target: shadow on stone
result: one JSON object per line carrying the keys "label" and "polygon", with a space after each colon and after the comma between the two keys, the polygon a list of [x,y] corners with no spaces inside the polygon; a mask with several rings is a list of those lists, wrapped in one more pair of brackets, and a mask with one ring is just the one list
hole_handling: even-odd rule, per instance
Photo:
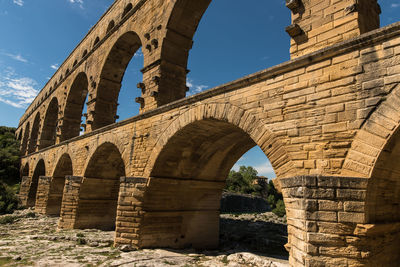
{"label": "shadow on stone", "polygon": [[287,226],[284,224],[252,219],[242,219],[220,218],[220,250],[230,250],[251,252],[255,254],[287,260],[289,255],[284,246],[288,240]]}
{"label": "shadow on stone", "polygon": [[254,196],[246,194],[242,194],[229,192],[224,192],[222,196],[221,203],[221,213],[233,213],[237,212],[242,213],[257,213],[271,211],[268,202],[263,198],[258,196]]}

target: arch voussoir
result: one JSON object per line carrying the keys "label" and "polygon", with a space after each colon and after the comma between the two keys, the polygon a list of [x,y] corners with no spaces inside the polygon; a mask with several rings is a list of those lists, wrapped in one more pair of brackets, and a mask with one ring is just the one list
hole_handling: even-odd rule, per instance
{"label": "arch voussoir", "polygon": [[357,133],[347,154],[341,174],[363,177],[371,177],[377,161],[384,148],[400,126],[400,97],[400,87],[398,84],[393,90],[368,118],[362,127]]}

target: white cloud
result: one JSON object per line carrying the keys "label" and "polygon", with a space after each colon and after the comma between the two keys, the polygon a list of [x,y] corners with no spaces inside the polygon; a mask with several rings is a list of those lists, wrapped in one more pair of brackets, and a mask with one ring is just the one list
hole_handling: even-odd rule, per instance
{"label": "white cloud", "polygon": [[72,4],[78,4],[81,9],[85,8],[83,7],[84,1],[82,0],[67,0]]}
{"label": "white cloud", "polygon": [[0,102],[10,105],[17,108],[26,108],[34,99],[39,91],[34,88],[37,87],[37,82],[29,77],[22,77],[16,74],[12,68],[7,68],[0,73]]}
{"label": "white cloud", "polygon": [[269,161],[268,162],[264,162],[266,163],[254,167],[257,171],[259,176],[265,176],[269,178],[275,178],[276,176],[272,167]]}
{"label": "white cloud", "polygon": [[26,63],[28,62],[28,60],[24,58],[19,54],[13,55],[15,54],[10,54],[6,53],[5,55],[13,59],[21,62]]}
{"label": "white cloud", "polygon": [[393,8],[395,8],[400,7],[400,3],[392,3],[391,6]]}
{"label": "white cloud", "polygon": [[[264,163],[256,166],[252,166],[257,170],[258,174],[258,176],[264,176],[268,178],[275,178],[276,176],[276,175],[269,161],[268,160]],[[232,168],[234,170],[239,172],[240,166],[246,165],[240,162],[242,161],[240,159]]]}
{"label": "white cloud", "polygon": [[13,0],[13,3],[19,6],[23,6],[24,5],[24,1],[22,0]]}
{"label": "white cloud", "polygon": [[143,54],[141,49],[139,49],[134,55],[134,57],[138,58],[143,57]]}
{"label": "white cloud", "polygon": [[55,70],[57,70],[59,68],[58,64],[54,64],[49,67]]}
{"label": "white cloud", "polygon": [[189,88],[189,92],[186,94],[189,96],[199,93],[203,91],[209,87],[206,85],[201,85],[195,84],[193,80],[189,78],[187,78],[186,86],[190,87]]}

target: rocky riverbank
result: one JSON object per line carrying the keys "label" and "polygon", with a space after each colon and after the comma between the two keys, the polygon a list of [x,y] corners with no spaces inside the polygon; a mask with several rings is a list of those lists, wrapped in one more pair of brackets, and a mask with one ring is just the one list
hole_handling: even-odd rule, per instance
{"label": "rocky riverbank", "polygon": [[219,251],[197,251],[190,249],[177,251],[165,249],[143,250],[128,252],[124,252],[119,249],[112,247],[114,232],[108,232],[96,230],[86,230],[56,231],[57,222],[58,218],[37,215],[30,210],[18,211],[10,216],[0,216],[0,266],[112,266],[217,266],[258,266],[273,267],[289,266],[287,260],[287,253],[282,247],[287,241],[286,226],[283,219],[277,217],[271,213],[237,215],[233,214],[221,214],[221,245]]}

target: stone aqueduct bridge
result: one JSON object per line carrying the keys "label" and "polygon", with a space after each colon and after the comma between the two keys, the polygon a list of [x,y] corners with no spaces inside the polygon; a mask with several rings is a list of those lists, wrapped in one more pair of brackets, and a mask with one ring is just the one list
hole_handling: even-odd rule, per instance
{"label": "stone aqueduct bridge", "polygon": [[[22,144],[22,172],[21,202],[43,213],[60,216],[59,228],[116,228],[115,244],[128,244],[134,247],[215,247],[218,242],[219,201],[225,178],[233,165],[248,149],[258,145],[269,158],[278,178],[286,204],[288,227],[288,248],[291,266],[400,266],[400,85],[400,23],[379,29],[379,6],[375,0],[318,0],[286,1],[292,12],[292,25],[286,29],[292,38],[290,61],[185,99],[188,55],[196,28],[211,0],[117,0],[71,54],[39,94],[21,119],[17,132]],[[144,61],[142,91],[140,115],[115,124],[118,94],[126,66],[139,47],[143,47]],[[88,93],[88,108],[85,135],[79,136],[83,104]]]}

